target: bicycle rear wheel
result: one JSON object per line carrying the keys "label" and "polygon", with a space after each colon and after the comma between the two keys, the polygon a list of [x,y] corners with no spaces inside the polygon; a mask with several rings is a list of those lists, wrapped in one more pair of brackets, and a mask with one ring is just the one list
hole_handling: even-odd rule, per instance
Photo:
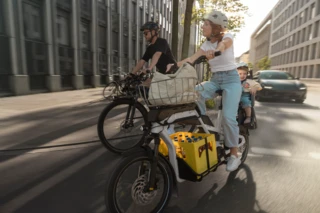
{"label": "bicycle rear wheel", "polygon": [[[147,112],[142,103],[136,102],[134,112],[133,109],[134,101],[131,99],[119,99],[115,101],[110,103],[102,112],[99,117],[97,129],[99,138],[103,145],[109,150],[115,153],[120,154],[133,148],[141,146],[143,144],[146,132],[141,130],[141,126],[147,124]],[[132,113],[134,113],[133,120],[129,119]]]}
{"label": "bicycle rear wheel", "polygon": [[117,166],[116,170],[112,174],[106,184],[105,200],[107,212],[114,213],[122,213],[126,212],[135,213],[155,213],[162,212],[166,206],[170,198],[173,185],[173,176],[169,167],[165,161],[160,157],[156,169],[156,188],[152,191],[147,191],[148,178],[150,173],[152,161],[143,151],[134,155],[124,158]]}
{"label": "bicycle rear wheel", "polygon": [[[247,128],[241,125],[242,126],[239,126],[240,131],[240,135],[244,136],[245,142],[244,144],[239,146],[238,151],[238,156],[240,156],[241,162],[244,163],[247,157],[249,149],[249,133]],[[239,141],[239,143],[240,145],[242,141]]]}
{"label": "bicycle rear wheel", "polygon": [[103,97],[106,99],[111,100],[113,96],[117,96],[121,95],[120,87],[116,82],[112,82],[108,84],[103,90]]}

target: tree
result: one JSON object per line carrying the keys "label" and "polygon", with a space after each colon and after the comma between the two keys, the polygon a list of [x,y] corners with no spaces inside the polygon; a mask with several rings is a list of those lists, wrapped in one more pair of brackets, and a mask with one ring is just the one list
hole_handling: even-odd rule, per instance
{"label": "tree", "polygon": [[[233,32],[239,32],[244,25],[244,14],[246,14],[248,10],[248,7],[244,5],[239,1],[235,0],[198,0],[199,6],[201,7],[197,8],[193,7],[194,0],[187,0],[185,15],[184,24],[184,32],[183,41],[182,54],[182,58],[188,57],[188,51],[190,39],[190,31],[191,21],[195,21],[197,22],[201,21],[204,15],[208,12],[214,9],[222,12],[227,13],[228,19],[228,29]],[[178,39],[177,37],[173,39],[173,43],[178,43]]]}
{"label": "tree", "polygon": [[182,47],[182,59],[186,58],[188,57],[188,53],[190,40],[190,29],[192,17],[192,12],[194,1],[195,0],[187,0],[186,5],[185,15],[184,24],[183,44]]}
{"label": "tree", "polygon": [[270,67],[271,62],[269,58],[267,57],[269,56],[266,56],[257,62],[259,63],[257,64],[259,69],[262,70],[268,70]]}
{"label": "tree", "polygon": [[178,60],[178,40],[179,22],[178,23],[179,15],[179,0],[173,0],[173,4],[172,11],[173,9],[172,16],[172,42],[172,52],[175,58]]}

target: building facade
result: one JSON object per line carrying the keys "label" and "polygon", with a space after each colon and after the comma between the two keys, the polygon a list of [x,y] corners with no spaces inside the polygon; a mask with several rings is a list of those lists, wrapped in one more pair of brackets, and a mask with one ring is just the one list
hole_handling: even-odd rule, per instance
{"label": "building facade", "polygon": [[271,69],[285,70],[300,78],[320,78],[320,0],[280,0],[276,5],[271,12],[272,16],[269,48],[269,52],[267,56],[271,59]]}
{"label": "building facade", "polygon": [[267,16],[261,23],[255,31],[251,36],[250,45],[250,51],[249,60],[252,64],[253,66],[253,70],[256,71],[260,68],[258,68],[258,63],[261,59],[265,57],[269,57],[271,31],[272,13],[269,13]]}
{"label": "building facade", "polygon": [[172,0],[0,0],[0,93],[6,93],[18,95],[46,91],[59,91],[69,89],[79,89],[104,85],[108,82],[113,74],[126,73],[133,68],[144,52],[146,45],[143,35],[139,30],[142,24],[151,20],[158,22],[161,26],[160,36],[171,42]]}

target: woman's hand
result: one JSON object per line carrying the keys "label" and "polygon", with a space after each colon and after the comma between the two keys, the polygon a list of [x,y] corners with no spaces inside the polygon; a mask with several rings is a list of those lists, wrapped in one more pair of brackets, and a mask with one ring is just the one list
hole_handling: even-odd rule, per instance
{"label": "woman's hand", "polygon": [[209,60],[215,58],[215,54],[214,56],[215,52],[214,50],[209,50],[205,52],[206,54],[206,58]]}

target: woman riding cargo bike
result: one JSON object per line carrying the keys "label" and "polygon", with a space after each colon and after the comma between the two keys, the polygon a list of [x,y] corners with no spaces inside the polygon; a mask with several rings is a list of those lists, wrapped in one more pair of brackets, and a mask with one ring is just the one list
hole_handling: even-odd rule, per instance
{"label": "woman riding cargo bike", "polygon": [[[215,171],[220,165],[227,164],[226,168],[229,172],[236,170],[240,164],[245,161],[249,148],[248,131],[240,124],[240,131],[236,120],[241,91],[240,79],[234,63],[233,52],[232,36],[224,33],[227,26],[227,17],[219,11],[213,11],[205,17],[203,28],[203,35],[207,37],[208,41],[204,43],[196,54],[187,59],[177,63],[181,69],[177,71],[180,76],[159,81],[151,81],[148,103],[150,111],[148,112],[147,137],[153,140],[150,146],[146,145],[140,148],[126,152],[107,182],[105,196],[107,212],[137,212],[141,213],[162,212],[169,202],[172,191],[176,189],[178,183],[188,180],[196,182],[201,180],[211,172]],[[192,77],[183,77],[183,67],[191,65],[183,62],[193,63],[198,58],[204,54],[209,61],[213,75],[211,81],[196,85]],[[222,112],[220,117],[222,126],[213,127],[206,124],[202,118],[205,111],[204,102],[206,98],[212,98],[216,92],[222,96],[222,102],[219,107]],[[169,135],[167,127],[178,122],[182,122],[193,118],[198,121],[198,133],[186,132],[179,132]],[[168,86],[166,93],[160,90],[164,85]],[[172,70],[170,65],[167,70]],[[193,97],[199,97],[198,101]],[[175,89],[175,93],[170,90]]]}

